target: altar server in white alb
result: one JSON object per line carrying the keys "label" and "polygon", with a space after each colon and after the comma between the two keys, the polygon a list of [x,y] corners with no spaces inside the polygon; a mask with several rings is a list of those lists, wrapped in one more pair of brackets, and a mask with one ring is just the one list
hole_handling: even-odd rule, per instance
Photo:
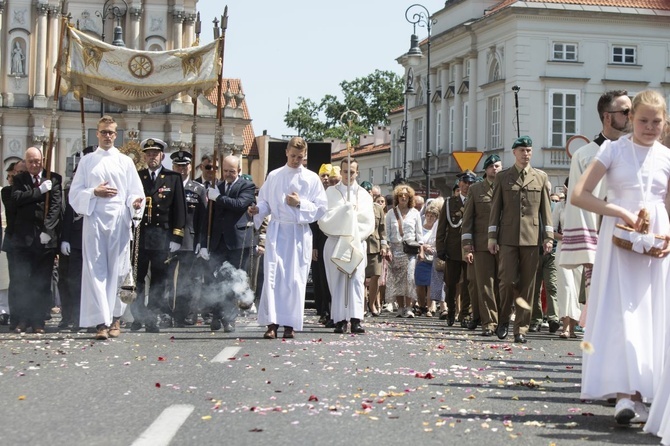
{"label": "altar server in white alb", "polygon": [[287,164],[269,173],[265,182],[259,192],[257,204],[249,207],[249,213],[254,216],[254,222],[257,229],[261,226],[264,218],[270,215],[270,222],[267,228],[264,262],[264,282],[258,314],[258,324],[269,326],[264,336],[267,340],[276,338],[279,325],[284,326],[283,338],[294,338],[294,330],[301,331],[303,326],[304,306],[306,283],[312,255],[312,234],[309,224],[320,219],[327,209],[327,198],[319,176],[302,165],[307,156],[307,144],[302,137],[292,137],[286,148]]}
{"label": "altar server in white alb", "polygon": [[81,298],[80,327],[97,327],[96,339],[102,340],[120,335],[120,317],[124,314],[125,306],[116,295],[120,281],[130,270],[130,245],[132,220],[135,215],[141,216],[144,208],[144,193],[141,181],[133,161],[114,146],[117,124],[111,116],[104,116],[98,121],[97,132],[99,145],[97,150],[81,159],[69,192],[69,201],[75,212],[84,215],[82,252],[83,260]]}
{"label": "altar server in white alb", "polygon": [[344,333],[347,329],[348,322],[351,321],[351,333],[366,333],[361,324],[364,315],[365,289],[365,268],[367,261],[366,239],[373,233],[375,225],[374,206],[371,195],[355,181],[358,176],[358,163],[354,158],[342,160],[341,167],[341,180],[338,184],[327,189],[328,210],[319,222],[319,226],[328,237],[324,249],[324,258],[326,262],[326,274],[332,298],[331,309],[331,316],[336,323],[334,333]]}

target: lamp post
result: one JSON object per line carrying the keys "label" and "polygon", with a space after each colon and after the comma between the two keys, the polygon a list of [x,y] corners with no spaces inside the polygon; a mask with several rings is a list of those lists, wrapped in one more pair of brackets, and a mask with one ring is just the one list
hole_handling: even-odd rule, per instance
{"label": "lamp post", "polygon": [[402,176],[403,180],[407,181],[407,141],[408,137],[407,133],[408,129],[408,97],[415,94],[415,90],[413,85],[414,75],[412,67],[409,67],[407,74],[405,93],[404,119],[402,123],[402,133],[398,141],[399,142],[404,143],[402,163]]}
{"label": "lamp post", "polygon": [[420,4],[413,4],[406,9],[405,16],[407,21],[414,25],[414,32],[411,36],[411,44],[407,56],[409,66],[417,66],[423,56],[416,33],[416,26],[426,27],[427,31],[427,52],[426,91],[426,132],[425,139],[426,143],[425,160],[425,166],[424,170],[426,177],[426,202],[430,197],[430,159],[431,155],[430,148],[430,98],[431,94],[430,83],[430,61],[431,39],[431,32],[433,21],[427,8]]}
{"label": "lamp post", "polygon": [[[114,29],[114,37],[112,45],[120,47],[126,47],[122,37],[121,17],[125,16],[129,6],[125,0],[120,0],[123,4],[123,6],[116,5],[116,0],[106,0],[103,6],[102,12],[98,11],[95,12],[96,16],[100,17],[102,22],[101,41],[105,43],[105,24],[107,19],[116,19],[116,25]],[[104,116],[105,110],[105,104],[104,100],[101,100],[101,117]]]}

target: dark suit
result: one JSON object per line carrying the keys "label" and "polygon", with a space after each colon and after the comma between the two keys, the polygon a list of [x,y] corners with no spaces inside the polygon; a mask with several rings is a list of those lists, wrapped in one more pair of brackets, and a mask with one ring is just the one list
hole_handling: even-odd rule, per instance
{"label": "dark suit", "polygon": [[455,301],[456,295],[456,287],[461,279],[460,295],[461,305],[459,319],[462,323],[467,318],[470,312],[470,295],[468,287],[469,283],[467,276],[467,265],[462,258],[461,235],[461,227],[464,209],[463,201],[460,197],[448,197],[442,207],[436,237],[436,251],[439,257],[446,260],[444,279],[447,286],[446,301],[448,312],[448,320],[454,321],[456,305]]}
{"label": "dark suit", "polygon": [[[183,240],[186,215],[186,206],[182,175],[162,167],[155,181],[151,180],[149,169],[143,169],[138,172],[143,185],[147,201],[140,228],[138,268],[137,272],[138,282],[137,287],[138,297],[131,306],[132,313],[136,321],[144,323],[149,327],[154,325],[156,321],[156,314],[169,312],[165,297],[169,268],[165,263],[169,256],[169,243],[173,242],[181,244]],[[151,264],[151,279],[148,305],[144,306],[144,283]]]}
{"label": "dark suit", "polygon": [[192,180],[188,180],[184,187],[186,203],[186,221],[183,241],[178,256],[178,262],[173,262],[169,265],[174,267],[178,263],[179,267],[176,288],[176,299],[174,313],[175,322],[179,325],[184,324],[186,318],[191,311],[191,304],[195,295],[202,287],[202,260],[196,257],[195,247],[199,242],[201,228],[207,217],[207,202],[206,191],[203,185]]}
{"label": "dark suit", "polygon": [[[44,321],[50,317],[50,310],[53,304],[51,286],[56,249],[58,245],[60,225],[62,214],[62,177],[55,173],[51,173],[52,189],[48,194],[42,194],[39,188],[34,186],[32,177],[27,171],[14,176],[11,197],[16,206],[16,210],[11,243],[15,267],[12,279],[16,281],[16,287],[10,298],[10,313],[12,317],[35,328],[44,328]],[[43,232],[51,237],[46,245],[40,242],[40,236]],[[48,210],[45,218],[45,198],[49,197]],[[46,171],[42,171],[41,183],[46,179]]]}
{"label": "dark suit", "polygon": [[[225,187],[227,183],[223,182],[217,186],[220,193],[214,204],[211,233],[208,241],[207,221],[202,227],[200,239],[203,247],[209,246],[208,250],[211,254],[210,263],[216,270],[226,261],[234,267],[246,271],[249,258],[250,250],[254,243],[253,222],[248,216],[247,210],[255,201],[255,186],[253,182],[238,177],[226,193]],[[237,315],[236,293],[227,291],[214,302],[212,310],[214,318],[220,318],[224,323],[233,323]],[[222,276],[220,280],[225,280]]]}
{"label": "dark suit", "polygon": [[[1,197],[5,213],[6,225],[4,235],[2,242],[2,251],[6,252],[8,268],[9,283],[8,290],[8,303],[15,299],[11,296],[15,293],[16,283],[17,283],[16,279],[13,280],[15,272],[14,261],[14,256],[11,248],[11,244],[16,211],[16,206],[11,196],[12,189],[11,186],[5,186],[0,192]],[[19,321],[10,315],[10,322],[12,326],[16,325]]]}
{"label": "dark suit", "polygon": [[[517,296],[523,297],[527,303],[532,304],[535,281],[539,260],[541,240],[553,242],[553,232],[549,194],[549,183],[546,173],[528,166],[523,182],[516,165],[497,174],[494,183],[488,238],[490,241],[496,240],[500,248],[499,255],[500,305],[499,323],[509,322],[513,305]],[[516,305],[516,315],[514,325],[514,335],[526,334],[530,321],[530,312]]]}
{"label": "dark suit", "polygon": [[319,227],[317,221],[309,224],[312,231],[313,243],[313,250],[317,250],[317,260],[311,262],[312,279],[314,288],[314,295],[316,310],[318,315],[323,317],[326,321],[330,319],[331,295],[327,280],[325,268],[325,260],[323,256],[323,250],[327,237]]}
{"label": "dark suit", "polygon": [[488,225],[493,194],[493,188],[485,178],[484,181],[470,185],[467,202],[465,207],[462,228],[462,243],[464,248],[471,246],[474,250],[474,281],[477,291],[476,298],[472,302],[474,314],[475,302],[477,300],[478,313],[483,329],[495,330],[498,320],[499,292],[498,266],[497,255],[492,255],[488,250]]}
{"label": "dark suit", "polygon": [[82,266],[82,243],[83,217],[76,214],[71,206],[68,204],[65,209],[65,213],[63,219],[61,238],[61,242],[66,242],[70,244],[70,256],[59,255],[59,277],[60,279],[59,288],[62,306],[61,310],[63,322],[72,323],[77,327],[79,323],[81,296]]}

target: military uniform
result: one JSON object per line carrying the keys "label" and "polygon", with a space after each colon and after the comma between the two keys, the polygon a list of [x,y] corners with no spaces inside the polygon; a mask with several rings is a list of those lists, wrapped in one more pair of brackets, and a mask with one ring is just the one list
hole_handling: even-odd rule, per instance
{"label": "military uniform", "polygon": [[[493,194],[493,184],[484,178],[484,181],[474,184],[470,188],[464,212],[463,223],[461,228],[462,236],[461,236],[463,248],[474,250],[474,273],[477,292],[477,299],[478,313],[481,320],[482,329],[490,335],[497,325],[498,321],[499,292],[498,267],[497,255],[492,255],[488,250],[488,224]],[[473,298],[473,308],[475,303]]]}
{"label": "military uniform", "polygon": [[[499,271],[501,304],[497,334],[502,339],[506,337],[513,305],[517,297],[521,297],[530,305],[533,301],[533,294],[540,253],[539,246],[544,242],[553,241],[553,232],[549,194],[549,182],[546,173],[528,166],[523,169],[523,175],[516,165],[497,174],[495,178],[488,232],[489,246],[496,242],[499,246]],[[530,323],[530,311],[517,304],[514,325],[515,342],[525,342],[525,336]],[[517,141],[526,138],[530,144],[522,147],[533,147],[529,137],[521,137]]]}
{"label": "military uniform", "polygon": [[[146,205],[140,225],[139,252],[137,277],[138,281],[137,287],[138,297],[131,306],[132,313],[135,320],[134,329],[139,329],[138,323],[145,323],[148,331],[157,332],[156,314],[168,312],[165,297],[169,269],[166,261],[170,256],[170,242],[180,246],[183,241],[186,216],[186,204],[183,183],[180,174],[162,167],[157,172],[156,179],[152,180],[152,172],[146,168],[138,171],[146,196]],[[142,150],[165,150],[165,143],[157,139],[148,139],[141,143]],[[144,280],[151,266],[151,278],[148,305],[144,307]]]}

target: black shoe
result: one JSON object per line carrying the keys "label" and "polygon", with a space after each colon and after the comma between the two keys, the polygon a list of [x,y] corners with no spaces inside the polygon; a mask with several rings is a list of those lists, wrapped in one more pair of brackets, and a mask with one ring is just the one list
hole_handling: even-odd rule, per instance
{"label": "black shoe", "polygon": [[479,319],[474,319],[474,318],[470,320],[467,327],[468,330],[473,331],[481,324],[481,320]]}
{"label": "black shoe", "polygon": [[173,326],[173,322],[172,317],[168,314],[161,314],[159,317],[159,327],[164,328],[170,328]]}
{"label": "black shoe", "polygon": [[213,331],[217,331],[221,329],[223,325],[221,319],[217,317],[213,317],[210,324],[210,330]]}
{"label": "black shoe", "polygon": [[173,327],[176,328],[185,328],[186,324],[184,320],[182,319],[175,319],[173,323]]}
{"label": "black shoe", "polygon": [[530,326],[528,331],[531,332],[540,332],[541,330],[541,323],[532,323]]}
{"label": "black shoe", "polygon": [[347,321],[341,321],[336,324],[335,323],[334,333],[336,333],[341,334],[345,332],[347,327]]}
{"label": "black shoe", "polygon": [[66,329],[68,328],[70,324],[68,320],[66,319],[61,319],[57,327],[60,329]]}
{"label": "black shoe", "polygon": [[364,328],[361,325],[361,321],[358,319],[352,318],[351,321],[351,325],[350,329],[351,333],[362,334],[366,332]]}
{"label": "black shoe", "polygon": [[197,319],[197,315],[194,315],[190,314],[190,315],[184,318],[183,323],[190,326],[196,325]]}
{"label": "black shoe", "polygon": [[504,339],[508,336],[509,322],[505,322],[499,324],[496,330],[496,334],[500,340]]}
{"label": "black shoe", "polygon": [[549,326],[549,333],[553,334],[557,332],[560,326],[560,323],[557,321],[553,321],[551,320],[548,322]]}
{"label": "black shoe", "polygon": [[332,318],[331,320],[330,318],[327,322],[326,321],[325,328],[334,328],[336,325]]}
{"label": "black shoe", "polygon": [[235,332],[235,326],[234,322],[224,322],[223,325],[223,329],[225,333],[230,333]]}
{"label": "black shoe", "polygon": [[142,327],[142,323],[138,321],[134,321],[131,323],[130,330],[133,331],[137,331],[141,329]]}
{"label": "black shoe", "polygon": [[81,328],[78,324],[74,324],[70,329],[72,333],[77,333],[82,330],[82,326]]}
{"label": "black shoe", "polygon": [[521,334],[515,334],[514,337],[514,343],[519,343],[523,344],[527,343],[527,339],[526,339],[525,335]]}
{"label": "black shoe", "polygon": [[494,333],[493,330],[489,329],[483,329],[481,335],[485,337],[489,337],[493,336]]}
{"label": "black shoe", "polygon": [[9,315],[5,313],[0,315],[0,325],[8,325],[9,323],[10,318]]}
{"label": "black shoe", "polygon": [[447,318],[447,325],[450,327],[454,325],[455,321],[455,316],[451,315],[448,315]]}
{"label": "black shoe", "polygon": [[324,315],[321,315],[318,321],[319,324],[324,325],[325,325],[328,320],[328,316]]}
{"label": "black shoe", "polygon": [[148,333],[159,333],[160,331],[160,329],[158,325],[154,322],[150,323],[147,323],[145,326],[145,331]]}

